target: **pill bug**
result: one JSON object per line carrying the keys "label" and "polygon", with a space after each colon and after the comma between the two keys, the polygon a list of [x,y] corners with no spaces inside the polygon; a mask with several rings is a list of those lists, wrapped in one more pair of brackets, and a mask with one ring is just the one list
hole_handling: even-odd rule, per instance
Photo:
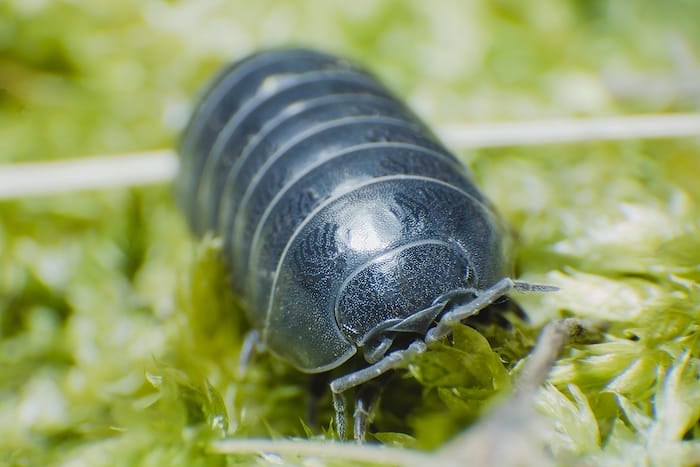
{"label": "pill bug", "polygon": [[[544,291],[546,287],[510,280],[511,264],[505,228],[464,167],[401,101],[364,69],[342,58],[307,49],[278,49],[253,54],[225,68],[208,87],[196,107],[181,140],[178,200],[194,233],[214,232],[223,239],[223,256],[230,272],[232,286],[245,304],[250,321],[265,348],[305,373],[321,373],[348,365],[348,373],[331,381],[339,432],[344,433],[342,393],[402,364],[410,355],[424,351],[425,344],[450,333],[450,324],[481,311],[513,288]],[[364,426],[356,420],[355,436],[362,438]]]}

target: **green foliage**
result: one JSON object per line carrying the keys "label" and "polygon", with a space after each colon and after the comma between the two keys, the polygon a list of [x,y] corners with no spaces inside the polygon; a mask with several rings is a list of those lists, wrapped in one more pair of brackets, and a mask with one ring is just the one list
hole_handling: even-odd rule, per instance
{"label": "green foliage", "polygon": [[[348,54],[370,67],[431,123],[697,110],[700,98],[698,2],[621,2],[557,0],[473,2],[377,1],[125,1],[115,2],[12,0],[0,4],[0,162],[58,159],[173,145],[198,89],[218,66],[257,48],[285,44],[304,44]],[[255,355],[244,373],[238,359],[248,326],[221,264],[218,238],[192,240],[173,201],[170,186],[0,201],[0,465],[217,465],[319,461],[315,458],[214,454],[210,442],[225,436],[299,440],[334,438],[330,397],[321,397],[316,426],[306,419],[311,379],[268,355]],[[511,389],[542,324],[563,316],[578,316],[600,333],[599,340],[568,346],[534,404],[553,429],[542,433],[556,463],[595,465],[692,465],[700,460],[698,383],[700,311],[700,162],[697,138],[482,150],[464,154],[484,190],[516,233],[518,248],[517,277],[560,286],[557,294],[512,295],[530,316],[527,323],[512,318],[511,327],[485,323],[457,326],[451,341],[437,344],[388,381],[373,425],[374,441],[406,448],[434,449],[488,413]],[[326,460],[333,465],[356,465],[339,455]]]}

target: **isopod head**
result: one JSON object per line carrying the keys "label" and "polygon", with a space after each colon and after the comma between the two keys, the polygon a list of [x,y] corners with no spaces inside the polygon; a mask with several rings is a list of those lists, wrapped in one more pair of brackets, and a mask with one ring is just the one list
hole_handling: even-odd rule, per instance
{"label": "isopod head", "polygon": [[510,259],[504,248],[504,227],[488,206],[453,185],[420,176],[376,178],[318,208],[317,212],[295,232],[283,254],[274,281],[263,337],[268,348],[306,372],[322,372],[338,367],[360,350],[369,364],[381,359],[395,340],[405,343],[404,337],[420,338],[450,304],[466,300],[510,274]]}

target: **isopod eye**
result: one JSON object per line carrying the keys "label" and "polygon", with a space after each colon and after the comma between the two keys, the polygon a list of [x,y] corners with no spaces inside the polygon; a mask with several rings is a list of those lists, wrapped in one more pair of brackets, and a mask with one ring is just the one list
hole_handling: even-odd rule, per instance
{"label": "isopod eye", "polygon": [[413,333],[422,336],[444,307],[444,301],[436,305],[435,299],[453,290],[464,289],[464,278],[467,274],[468,261],[462,251],[444,242],[434,241],[420,241],[394,249],[364,265],[348,278],[341,289],[336,308],[336,318],[345,335],[359,347],[374,346],[388,333]]}

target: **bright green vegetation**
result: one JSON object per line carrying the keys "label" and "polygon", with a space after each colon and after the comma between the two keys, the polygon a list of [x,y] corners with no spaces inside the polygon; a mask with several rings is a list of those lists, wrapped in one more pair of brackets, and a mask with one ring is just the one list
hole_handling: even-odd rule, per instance
{"label": "bright green vegetation", "polygon": [[[476,2],[422,1],[123,1],[11,0],[0,3],[0,162],[38,161],[172,146],[196,92],[222,63],[260,47],[300,43],[347,54],[362,61],[407,99],[429,123],[693,111],[700,107],[700,3],[691,0],[622,2],[558,0]],[[433,450],[488,411],[494,396],[510,387],[543,322],[565,316],[578,316],[602,332],[595,342],[569,346],[535,403],[554,431],[542,433],[558,464],[580,458],[589,465],[685,465],[700,462],[700,342],[700,145],[695,138],[481,150],[463,154],[480,183],[518,235],[518,277],[561,286],[557,294],[516,296],[532,320],[509,329],[493,326],[457,327],[453,344],[440,344],[390,381],[375,424],[376,438],[389,444]],[[245,375],[236,368],[245,325],[217,259],[217,239],[192,240],[173,202],[170,187],[161,186],[0,202],[0,465],[223,465],[273,462],[272,457],[207,455],[203,446],[218,437],[332,438],[330,401],[323,399],[317,429],[304,425],[309,379],[269,356],[259,356]],[[332,465],[354,465],[331,459]]]}

